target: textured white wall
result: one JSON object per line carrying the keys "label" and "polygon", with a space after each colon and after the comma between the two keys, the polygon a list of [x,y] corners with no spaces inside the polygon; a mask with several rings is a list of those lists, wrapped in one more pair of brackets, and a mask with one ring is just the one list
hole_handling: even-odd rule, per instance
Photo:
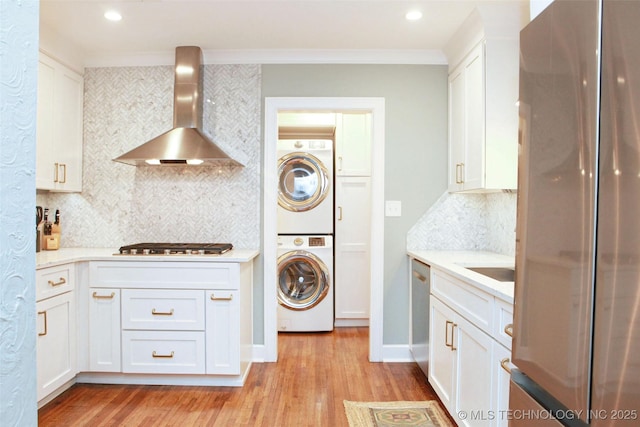
{"label": "textured white wall", "polygon": [[118,247],[125,244],[144,242],[231,242],[236,247],[259,248],[261,127],[260,70],[259,65],[206,65],[204,77],[204,99],[212,102],[205,102],[203,128],[228,154],[245,164],[245,168],[183,167],[158,168],[150,167],[136,167],[113,162],[114,158],[171,128],[173,119],[173,66],[141,67],[90,68],[85,69],[83,191],[75,194],[45,193],[38,195],[38,203],[62,213],[61,247]]}
{"label": "textured white wall", "polygon": [[35,279],[35,220],[34,216],[35,194],[35,131],[38,43],[38,2],[32,1],[15,2],[2,0],[0,4],[0,425],[5,426],[37,426],[36,383]]}

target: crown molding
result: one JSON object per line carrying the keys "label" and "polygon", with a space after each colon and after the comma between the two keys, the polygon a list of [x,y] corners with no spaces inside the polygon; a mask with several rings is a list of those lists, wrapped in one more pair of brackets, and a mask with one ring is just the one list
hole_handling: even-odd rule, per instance
{"label": "crown molding", "polygon": [[[442,50],[299,50],[274,49],[276,50],[203,50],[204,64],[376,64],[447,65],[447,59]],[[175,61],[175,52],[143,52],[124,55],[103,55],[85,58],[85,67],[112,67],[173,65]]]}

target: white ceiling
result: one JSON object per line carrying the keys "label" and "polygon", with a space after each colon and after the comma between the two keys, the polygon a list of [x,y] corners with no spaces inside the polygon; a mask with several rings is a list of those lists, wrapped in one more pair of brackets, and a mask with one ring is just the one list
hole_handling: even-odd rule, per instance
{"label": "white ceiling", "polygon": [[[242,52],[258,56],[298,55],[307,62],[313,62],[312,56],[326,56],[330,53],[354,57],[365,52],[370,57],[390,51],[425,57],[436,57],[456,30],[478,4],[530,3],[528,0],[428,0],[416,1],[394,0],[198,0],[42,0],[40,5],[41,21],[41,34],[54,34],[74,45],[77,54],[89,63],[99,63],[101,58],[129,57],[154,54],[165,55],[172,60],[175,47],[183,45],[198,45],[205,51],[205,62],[217,62],[211,56]],[[107,9],[116,9],[124,16],[120,22],[109,22],[102,16]],[[422,10],[424,17],[413,23],[403,17],[411,9]],[[262,58],[261,63],[271,62],[266,58]]]}

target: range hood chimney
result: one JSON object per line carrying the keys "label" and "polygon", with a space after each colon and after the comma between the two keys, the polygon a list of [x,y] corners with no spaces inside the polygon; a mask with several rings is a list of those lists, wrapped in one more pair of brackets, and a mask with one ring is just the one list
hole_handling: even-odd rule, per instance
{"label": "range hood chimney", "polygon": [[146,165],[162,165],[166,166],[187,165],[244,166],[231,158],[202,132],[203,111],[203,94],[202,90],[203,80],[202,52],[200,48],[195,46],[182,46],[176,48],[175,59],[174,112],[174,128],[112,160],[119,162],[137,166]]}

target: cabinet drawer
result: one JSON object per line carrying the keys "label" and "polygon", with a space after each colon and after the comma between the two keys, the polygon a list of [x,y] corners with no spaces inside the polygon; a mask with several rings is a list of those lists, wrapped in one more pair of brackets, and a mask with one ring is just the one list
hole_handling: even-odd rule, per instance
{"label": "cabinet drawer", "polygon": [[127,288],[180,289],[184,288],[191,289],[237,289],[240,282],[239,263],[179,261],[95,261],[90,263],[90,286],[106,288]]}
{"label": "cabinet drawer", "polygon": [[184,374],[205,374],[205,341],[204,332],[195,332],[137,331],[122,331],[122,367],[124,373]]}
{"label": "cabinet drawer", "polygon": [[493,321],[494,297],[461,280],[456,278],[436,269],[432,269],[432,275],[431,292],[464,317],[489,335],[493,334]]}
{"label": "cabinet drawer", "polygon": [[74,276],[73,263],[64,265],[36,270],[36,301],[40,301],[69,291],[73,289]]}
{"label": "cabinet drawer", "polygon": [[494,323],[494,331],[492,336],[509,350],[512,348],[512,336],[505,331],[510,328],[510,333],[512,333],[513,327],[513,305],[499,299],[496,299],[496,304],[494,312],[495,316]]}
{"label": "cabinet drawer", "polygon": [[122,289],[122,329],[137,330],[204,330],[205,311],[204,298],[204,291],[198,290],[161,290],[139,289]]}

